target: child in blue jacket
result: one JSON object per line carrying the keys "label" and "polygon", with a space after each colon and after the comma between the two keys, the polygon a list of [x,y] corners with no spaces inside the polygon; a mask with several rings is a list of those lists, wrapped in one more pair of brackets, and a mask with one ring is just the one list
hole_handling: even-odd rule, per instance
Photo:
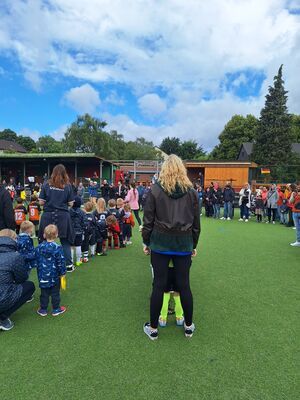
{"label": "child in blue jacket", "polygon": [[23,221],[20,226],[20,232],[17,238],[17,250],[23,257],[25,262],[25,266],[29,273],[32,268],[34,268],[37,266],[36,260],[36,256],[32,237],[34,232],[35,228],[33,223],[29,221]]}
{"label": "child in blue jacket", "polygon": [[37,268],[39,287],[41,288],[40,303],[40,307],[37,312],[41,316],[47,316],[47,310],[50,296],[52,301],[52,316],[58,316],[66,311],[66,307],[60,305],[60,278],[66,274],[65,258],[64,259],[62,246],[57,244],[55,241],[58,236],[58,230],[56,225],[48,225],[44,231],[44,241],[36,248]]}
{"label": "child in blue jacket", "polygon": [[84,235],[87,225],[87,221],[85,212],[81,208],[81,199],[79,196],[75,196],[73,207],[70,210],[71,221],[75,232],[75,236],[74,243],[72,243],[72,261],[76,260],[75,263],[76,266],[80,266],[82,263],[82,246]]}

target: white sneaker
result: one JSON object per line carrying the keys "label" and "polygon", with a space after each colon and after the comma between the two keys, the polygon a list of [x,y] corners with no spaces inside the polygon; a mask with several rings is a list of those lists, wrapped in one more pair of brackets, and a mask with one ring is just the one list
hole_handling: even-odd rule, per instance
{"label": "white sneaker", "polygon": [[296,230],[296,227],[292,227],[293,230]]}
{"label": "white sneaker", "polygon": [[240,218],[239,220],[240,222],[243,221],[243,218]]}
{"label": "white sneaker", "polygon": [[141,224],[139,227],[139,232],[141,232],[143,227]]}
{"label": "white sneaker", "polygon": [[300,242],[296,241],[296,242],[290,244],[291,246],[296,247],[300,247]]}
{"label": "white sneaker", "polygon": [[223,217],[221,217],[220,220],[225,220],[225,218]]}
{"label": "white sneaker", "polygon": [[274,224],[275,224],[275,221],[271,222]]}
{"label": "white sneaker", "polygon": [[231,219],[232,218],[228,217],[227,220],[230,221]]}
{"label": "white sneaker", "polygon": [[248,219],[245,219],[245,222],[248,222]]}
{"label": "white sneaker", "polygon": [[190,338],[192,337],[195,330],[195,326],[193,322],[192,325],[188,326],[184,323],[184,325],[185,337]]}

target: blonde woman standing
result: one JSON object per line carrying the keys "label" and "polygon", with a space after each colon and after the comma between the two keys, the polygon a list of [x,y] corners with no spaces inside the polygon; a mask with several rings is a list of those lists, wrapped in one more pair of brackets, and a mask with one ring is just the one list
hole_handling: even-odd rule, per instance
{"label": "blonde woman standing", "polygon": [[153,185],[147,197],[144,212],[144,222],[142,232],[145,254],[151,254],[151,261],[154,273],[153,289],[150,304],[150,323],[144,323],[144,333],[152,340],[158,339],[157,329],[159,316],[163,301],[163,294],[167,285],[169,264],[171,260],[174,266],[176,282],[179,291],[185,318],[184,329],[186,337],[191,337],[195,329],[193,321],[193,299],[190,287],[189,276],[192,256],[196,256],[196,248],[200,233],[200,218],[198,196],[187,176],[185,167],[181,159],[175,155],[170,155],[163,164],[158,182]]}

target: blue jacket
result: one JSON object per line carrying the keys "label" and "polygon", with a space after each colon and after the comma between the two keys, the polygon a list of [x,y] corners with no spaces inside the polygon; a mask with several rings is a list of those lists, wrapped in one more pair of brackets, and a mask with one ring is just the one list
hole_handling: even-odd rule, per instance
{"label": "blue jacket", "polygon": [[44,241],[36,248],[37,268],[38,277],[39,283],[40,288],[49,288],[59,284],[60,276],[65,275],[66,271],[65,262],[62,246],[61,246],[54,242],[50,242]]}
{"label": "blue jacket", "polygon": [[22,288],[21,283],[25,282],[28,278],[28,271],[25,266],[24,258],[17,252],[17,243],[12,239],[8,237],[0,237],[0,313],[10,308],[18,301],[22,294]]}
{"label": "blue jacket", "polygon": [[98,191],[99,185],[94,185],[96,186],[88,186],[88,192],[90,197],[98,197]]}
{"label": "blue jacket", "polygon": [[22,233],[18,236],[17,241],[17,249],[20,254],[24,257],[26,267],[28,271],[29,271],[37,266],[36,259],[35,251],[34,247],[33,240],[29,235],[25,233]]}
{"label": "blue jacket", "polygon": [[70,211],[71,220],[75,233],[75,235],[82,235],[85,231],[87,227],[87,223],[86,214],[81,208],[71,208]]}

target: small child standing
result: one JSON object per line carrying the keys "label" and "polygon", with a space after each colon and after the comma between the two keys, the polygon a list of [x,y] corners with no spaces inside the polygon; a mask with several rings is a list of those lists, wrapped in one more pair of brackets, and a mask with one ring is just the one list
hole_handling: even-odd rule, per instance
{"label": "small child standing", "polygon": [[28,211],[29,217],[29,221],[31,221],[35,227],[35,237],[38,237],[38,232],[40,216],[41,208],[37,200],[38,200],[36,195],[32,195],[31,198],[31,202],[29,203],[27,211]]}
{"label": "small child standing", "polygon": [[130,205],[128,203],[124,205],[124,209],[123,226],[123,232],[124,242],[127,246],[128,245],[132,244],[131,240],[132,234],[132,229],[135,225],[135,223],[131,209]]}
{"label": "small child standing", "polygon": [[258,193],[255,200],[255,212],[257,220],[258,223],[262,222],[263,213],[264,207],[264,201],[263,201],[261,193]]}
{"label": "small child standing", "polygon": [[56,225],[48,225],[44,231],[44,241],[38,246],[36,250],[38,279],[41,290],[40,301],[40,307],[37,311],[38,314],[43,317],[48,315],[48,307],[49,299],[51,296],[52,306],[52,316],[58,316],[66,311],[66,307],[60,305],[60,278],[66,274],[65,259],[64,259],[62,246],[57,244],[55,241],[58,236],[58,231]]}
{"label": "small child standing", "polygon": [[18,197],[17,200],[17,204],[15,208],[14,209],[15,218],[16,226],[16,233],[19,234],[20,230],[20,226],[22,222],[26,221],[26,217],[27,211],[23,203],[23,202],[22,198]]}
{"label": "small child standing", "polygon": [[71,248],[72,254],[72,261],[74,265],[74,259],[76,260],[75,263],[76,266],[80,266],[82,263],[82,254],[81,245],[82,247],[84,233],[87,225],[86,216],[85,212],[81,208],[81,199],[79,196],[75,196],[73,207],[70,210],[71,221],[75,232],[75,238]]}
{"label": "small child standing", "polygon": [[34,226],[32,222],[28,221],[21,222],[19,235],[17,238],[17,249],[19,253],[23,256],[28,273],[32,270],[30,269],[37,267],[35,250],[32,237],[34,230]]}
{"label": "small child standing", "polygon": [[123,220],[125,215],[124,206],[124,201],[122,198],[118,198],[116,202],[116,209],[117,211],[116,216],[120,229],[119,240],[120,244],[120,248],[125,248],[126,246],[124,243],[123,224]]}
{"label": "small child standing", "polygon": [[175,305],[175,309],[176,323],[177,326],[183,326],[184,322],[183,311],[180,298],[180,295],[177,288],[175,274],[175,270],[171,261],[170,263],[168,273],[168,280],[166,289],[164,293],[163,303],[159,319],[159,325],[164,328],[167,324],[167,318],[171,293],[172,292]]}
{"label": "small child standing", "polygon": [[110,215],[110,213],[106,208],[106,204],[104,198],[99,198],[96,205],[96,209],[93,213],[96,219],[96,251],[97,255],[101,256],[105,256],[107,255],[106,248],[106,243],[108,236],[108,231],[106,222],[106,218]]}
{"label": "small child standing", "polygon": [[92,202],[88,202],[84,204],[84,208],[86,215],[86,228],[84,233],[84,237],[81,249],[82,251],[83,260],[81,260],[85,263],[88,262],[89,256],[89,249],[91,257],[95,256],[96,240],[96,219],[94,214],[92,213],[93,209],[93,204]]}
{"label": "small child standing", "polygon": [[106,221],[108,228],[108,248],[111,249],[112,247],[112,240],[113,238],[114,249],[119,249],[119,240],[120,228],[117,219],[114,215],[111,215],[107,217]]}

